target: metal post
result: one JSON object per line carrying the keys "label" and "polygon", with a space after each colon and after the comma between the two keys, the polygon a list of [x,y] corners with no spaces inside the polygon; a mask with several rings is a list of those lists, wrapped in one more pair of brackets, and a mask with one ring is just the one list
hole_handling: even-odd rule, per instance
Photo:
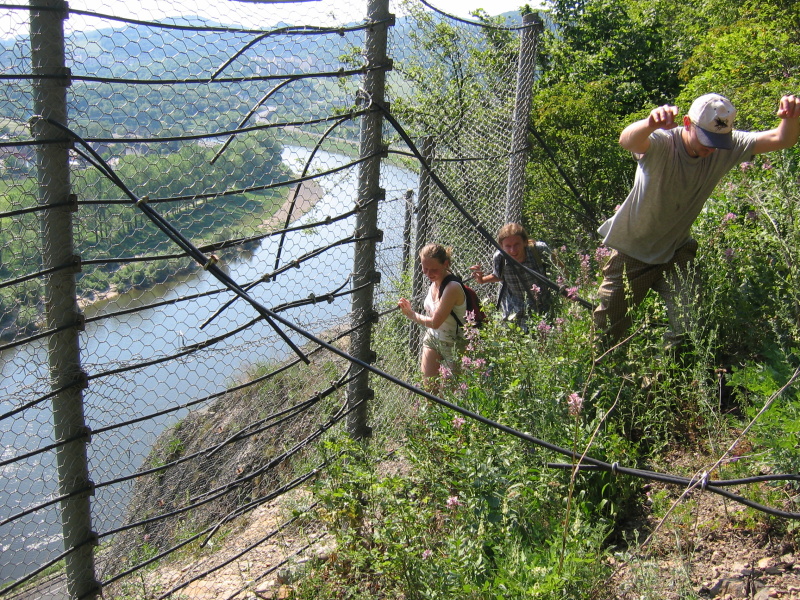
{"label": "metal post", "polygon": [[[416,237],[412,283],[412,306],[416,312],[423,312],[422,305],[423,291],[425,287],[420,264],[417,259],[420,251],[430,240],[429,206],[432,184],[430,175],[426,169],[422,168],[420,172],[417,212]],[[435,152],[435,139],[431,136],[426,136],[421,141],[420,152],[426,164],[431,165]],[[411,323],[409,342],[412,355],[416,353],[419,349],[420,330],[416,324]]]}
{"label": "metal post", "polygon": [[[353,295],[351,304],[353,325],[357,326],[351,337],[351,355],[369,364],[374,361],[374,353],[371,347],[372,324],[377,317],[373,302],[374,296],[374,285],[378,283],[380,274],[376,270],[376,248],[380,235],[378,228],[378,204],[385,196],[385,191],[380,186],[381,154],[384,150],[382,139],[383,115],[377,108],[362,117],[360,132],[360,157],[374,156],[359,165],[357,205],[365,207],[358,214],[356,222],[356,234],[364,240],[356,243],[354,251],[353,284],[357,291]],[[384,105],[386,72],[390,65],[387,55],[388,28],[391,24],[389,9],[389,0],[369,0],[367,20],[374,24],[367,30],[364,53],[367,70],[363,80],[363,102]],[[350,436],[356,439],[368,437],[372,430],[367,426],[368,401],[375,394],[369,386],[369,373],[364,371],[348,385],[348,406],[359,405],[348,417],[347,429]]]}
{"label": "metal post", "polygon": [[534,80],[536,51],[539,33],[543,30],[543,24],[537,13],[530,13],[523,17],[518,64],[516,97],[512,128],[512,140],[507,189],[505,221],[520,223],[522,219],[525,167],[527,163],[529,146],[527,132],[532,100],[532,85]]}
{"label": "metal post", "polygon": [[413,221],[414,205],[413,196],[414,198],[414,190],[407,190],[405,196],[404,226],[403,235],[402,260],[402,271],[404,274],[408,271],[411,255],[411,229]]}
{"label": "metal post", "polygon": [[[52,398],[54,440],[76,439],[56,449],[59,495],[76,494],[61,502],[61,516],[65,550],[71,551],[64,559],[68,592],[71,598],[97,598],[99,591],[94,569],[94,548],[97,537],[91,526],[90,498],[92,486],[88,475],[87,448],[88,431],[84,419],[82,390],[85,377],[81,368],[78,330],[82,321],[77,305],[75,274],[79,269],[79,261],[74,254],[72,213],[67,203],[71,196],[68,156],[69,143],[48,143],[37,146],[39,204],[52,207],[42,212],[41,224],[43,269],[56,269],[47,279],[45,293],[47,327],[58,332],[49,336],[49,358],[52,389],[62,390]],[[31,58],[34,77],[33,92],[35,113],[63,124],[67,124],[67,88],[70,84],[70,74],[66,66],[63,22],[67,16],[67,4],[61,0],[35,0],[31,0]],[[38,140],[65,138],[63,132],[41,120],[33,120],[33,136]]]}

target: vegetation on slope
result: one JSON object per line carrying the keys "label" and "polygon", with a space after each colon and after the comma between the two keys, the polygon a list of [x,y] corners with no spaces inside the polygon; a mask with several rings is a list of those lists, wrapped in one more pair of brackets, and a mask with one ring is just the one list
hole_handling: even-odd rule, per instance
{"label": "vegetation on slope", "polygon": [[[664,351],[661,337],[668,323],[662,304],[651,296],[637,309],[631,338],[605,357],[596,355],[589,313],[576,305],[564,304],[556,316],[525,333],[497,322],[474,339],[460,374],[446,374],[445,399],[561,447],[624,466],[725,479],[761,473],[797,473],[800,462],[800,401],[794,383],[800,360],[798,333],[798,148],[745,163],[719,186],[694,228],[701,249],[697,261],[698,292],[691,302],[692,339],[678,352]],[[349,447],[350,455],[316,489],[326,508],[320,512],[339,544],[329,561],[312,566],[293,592],[298,598],[626,598],[607,580],[619,559],[637,561],[637,549],[652,530],[630,524],[637,517],[670,515],[674,508],[643,479],[549,467],[548,463],[570,461],[424,400],[408,405],[408,422],[394,459],[406,466],[399,473],[380,470],[380,443],[358,446],[341,439],[333,448]],[[684,112],[695,96],[714,90],[729,96],[740,109],[738,126],[744,130],[774,128],[778,98],[798,89],[797,28],[800,11],[794,2],[697,0],[687,3],[596,0],[572,2],[550,2],[557,28],[540,51],[542,74],[535,87],[533,125],[549,148],[537,144],[529,168],[526,225],[535,235],[565,249],[561,254],[581,297],[593,299],[606,250],[598,245],[596,227],[623,201],[632,180],[633,162],[616,144],[620,129],[661,103],[677,104]],[[799,542],[796,523],[728,503],[716,527],[757,529],[791,552]],[[686,569],[660,581],[636,581],[636,568],[624,587],[638,598],[699,598],[703,592],[687,560]],[[732,491],[775,508],[796,512],[800,506],[796,481],[745,485]],[[667,461],[677,450],[695,457],[690,466]],[[568,174],[576,196],[555,169],[556,163]],[[427,98],[427,103],[448,106],[447,98]],[[400,322],[386,331],[402,331]]]}

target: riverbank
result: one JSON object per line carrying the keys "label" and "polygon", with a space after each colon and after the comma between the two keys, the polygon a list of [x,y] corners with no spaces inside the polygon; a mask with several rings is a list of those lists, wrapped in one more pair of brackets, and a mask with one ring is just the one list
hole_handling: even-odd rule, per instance
{"label": "riverbank", "polygon": [[263,222],[262,228],[269,230],[280,227],[286,224],[287,218],[291,213],[291,221],[303,216],[313,208],[325,196],[325,189],[315,180],[310,180],[301,182],[290,189],[284,202],[278,210],[268,219]]}
{"label": "riverbank", "polygon": [[[290,222],[299,218],[315,207],[325,194],[324,188],[315,180],[303,181],[290,188],[281,206],[268,218],[263,220],[260,227],[263,232],[284,227],[291,214]],[[125,290],[121,291],[112,283],[108,289],[100,292],[95,292],[79,297],[77,301],[78,308],[83,312],[92,307],[98,307],[119,297]],[[175,274],[175,276],[183,276],[189,273],[194,269],[190,268]],[[200,268],[196,264],[193,268]]]}

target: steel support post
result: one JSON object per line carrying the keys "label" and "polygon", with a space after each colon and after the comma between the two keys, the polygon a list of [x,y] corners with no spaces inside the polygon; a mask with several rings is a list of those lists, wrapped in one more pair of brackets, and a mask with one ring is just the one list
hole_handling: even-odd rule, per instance
{"label": "steel support post", "polygon": [[[66,555],[65,566],[68,592],[71,598],[97,598],[100,590],[95,578],[94,548],[97,537],[92,530],[90,503],[92,485],[88,475],[87,452],[88,431],[85,424],[83,405],[84,376],[80,362],[79,331],[82,321],[77,305],[75,273],[79,270],[79,260],[74,253],[73,222],[68,154],[70,145],[63,132],[41,119],[33,118],[32,123],[33,136],[38,140],[66,140],[62,142],[40,144],[37,148],[37,168],[40,205],[52,207],[42,212],[41,225],[43,270],[56,269],[48,276],[44,290],[47,328],[57,332],[49,336],[49,361],[51,384],[54,390],[59,390],[52,400],[54,435],[56,441],[73,440],[56,448],[59,495],[71,495],[61,502],[61,518]],[[67,16],[67,4],[61,0],[31,0],[31,50],[34,110],[37,115],[67,125],[67,89],[70,84],[70,74],[65,61],[64,21]]]}
{"label": "steel support post", "polygon": [[532,88],[535,71],[535,61],[538,39],[543,26],[538,14],[534,13],[523,16],[518,63],[516,95],[512,127],[512,142],[510,150],[510,156],[506,198],[505,222],[521,223],[524,189],[525,168],[528,160],[529,148],[527,132],[532,100]]}
{"label": "steel support post", "polygon": [[[361,241],[356,242],[354,250],[353,285],[357,290],[352,297],[351,311],[354,329],[351,339],[351,353],[357,358],[370,364],[374,361],[372,346],[372,328],[376,313],[374,306],[374,286],[379,280],[379,274],[376,269],[376,246],[379,240],[378,215],[380,200],[386,195],[380,186],[381,155],[383,151],[382,131],[383,117],[381,110],[376,105],[384,105],[386,71],[391,67],[387,55],[388,29],[392,23],[388,0],[369,0],[367,19],[373,25],[367,29],[364,50],[366,67],[360,101],[366,106],[375,108],[362,117],[360,129],[360,157],[372,157],[360,164],[358,179],[357,204],[364,209],[359,211],[356,221],[356,232]],[[356,439],[368,438],[372,431],[367,424],[368,402],[375,394],[369,386],[369,373],[365,371],[349,383],[347,399],[349,407],[356,407],[348,416],[347,427],[349,435]]]}

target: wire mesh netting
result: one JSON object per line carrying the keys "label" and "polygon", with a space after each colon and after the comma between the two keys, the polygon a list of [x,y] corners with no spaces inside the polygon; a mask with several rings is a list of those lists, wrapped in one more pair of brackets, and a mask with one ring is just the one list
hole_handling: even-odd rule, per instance
{"label": "wire mesh netting", "polygon": [[[418,307],[427,288],[414,273],[416,249],[432,240],[452,247],[456,272],[490,258],[492,248],[473,225],[493,231],[504,222],[519,46],[519,28],[454,21],[413,1],[395,6],[327,1],[302,3],[40,3],[0,8],[2,81],[0,159],[0,355],[3,381],[0,534],[3,596],[24,595],[26,587],[77,596],[96,589],[87,571],[112,595],[222,597],[215,579],[230,557],[215,555],[213,538],[290,490],[299,489],[330,459],[317,443],[364,411],[377,440],[396,437],[411,393],[369,374],[374,399],[358,396],[367,372],[342,354],[366,336],[375,366],[400,379],[418,381],[416,333],[393,309],[399,296],[413,296]],[[242,587],[265,579],[303,544],[286,544],[287,535],[312,540],[316,528],[293,529],[287,512],[285,528],[276,521],[263,542],[277,553],[259,572],[237,578]],[[144,585],[141,572],[188,550],[204,557],[193,570],[163,574]],[[296,491],[295,507],[307,508],[310,499]],[[434,182],[418,158],[433,166]]]}

